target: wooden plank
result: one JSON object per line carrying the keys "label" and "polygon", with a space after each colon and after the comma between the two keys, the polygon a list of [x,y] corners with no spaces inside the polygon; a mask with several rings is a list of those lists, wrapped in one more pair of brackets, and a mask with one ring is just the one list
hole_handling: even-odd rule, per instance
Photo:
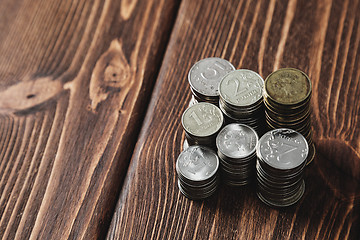
{"label": "wooden plank", "polygon": [[[183,0],[147,114],[116,209],[108,235],[109,239],[115,238],[144,239],[290,239],[359,239],[360,235],[360,177],[360,158],[359,85],[360,63],[359,44],[360,32],[359,1],[333,1],[329,0],[309,1],[304,0],[276,1],[199,1]],[[191,66],[198,60],[210,56],[222,57],[229,60],[238,68],[247,68],[258,72],[264,77],[279,67],[296,67],[308,73],[313,83],[312,113],[314,137],[318,150],[317,158],[305,171],[306,191],[304,197],[294,206],[284,209],[273,209],[263,204],[257,199],[253,186],[236,189],[222,186],[216,195],[205,201],[191,201],[181,195],[178,189],[175,163],[185,136],[180,123],[181,115],[188,105],[191,95],[187,81],[187,74]]]}
{"label": "wooden plank", "polygon": [[0,189],[0,238],[5,239],[72,239],[76,238],[95,239],[105,238],[139,130],[170,34],[178,7],[177,1],[154,0],[122,1],[105,0],[79,1],[53,1],[5,0],[0,3]]}

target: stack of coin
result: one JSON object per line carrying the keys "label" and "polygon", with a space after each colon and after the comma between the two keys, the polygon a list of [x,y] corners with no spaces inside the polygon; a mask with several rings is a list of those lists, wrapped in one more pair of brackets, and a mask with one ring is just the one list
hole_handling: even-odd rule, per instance
{"label": "stack of coin", "polygon": [[299,70],[291,68],[283,68],[285,69],[280,69],[272,73],[266,78],[264,88],[264,98],[266,122],[269,129],[284,128],[290,128],[302,134],[307,140],[309,147],[309,155],[307,161],[307,165],[314,159],[315,153],[315,147],[312,140],[312,136],[310,114],[310,102],[312,89],[310,80],[306,74]]}
{"label": "stack of coin", "polygon": [[256,146],[258,142],[258,136],[254,129],[243,124],[234,123],[226,126],[220,131],[216,139],[216,143],[218,150],[218,155],[220,160],[222,179],[225,184],[233,186],[241,186],[249,183],[255,174],[256,152]]}
{"label": "stack of coin", "polygon": [[176,164],[176,169],[178,177],[178,186],[182,194],[191,199],[203,199],[208,197],[212,195],[216,190],[219,184],[218,170],[219,166],[219,161],[218,157],[214,151],[208,148],[201,146],[190,146],[181,153],[178,158]]}
{"label": "stack of coin", "polygon": [[283,128],[269,131],[261,137],[256,148],[257,158],[256,166],[257,188],[257,194],[260,200],[271,206],[278,207],[284,207],[289,206],[297,202],[302,196],[305,190],[305,184],[303,178],[303,172],[308,154],[309,149],[306,139],[299,133],[293,130]]}
{"label": "stack of coin", "polygon": [[263,89],[264,81],[260,75],[253,71],[245,69],[238,69],[240,70],[233,71],[224,76],[219,85],[219,91],[220,97],[219,102],[219,106],[229,122],[236,122],[245,124],[255,129],[260,137],[264,130],[264,124],[265,126],[264,118]]}
{"label": "stack of coin", "polygon": [[224,123],[223,115],[220,109],[216,106],[212,104],[205,102],[201,102],[193,105],[186,109],[182,116],[182,124],[185,131],[185,135],[188,143],[188,145],[203,145],[215,149],[216,145],[216,137]]}
{"label": "stack of coin", "polygon": [[208,102],[213,104],[218,105],[219,97],[218,86],[222,78],[228,73],[235,70],[234,66],[226,60],[219,58],[212,57],[203,59],[195,63],[190,70],[188,75],[188,79],[193,96],[194,100],[198,102]]}

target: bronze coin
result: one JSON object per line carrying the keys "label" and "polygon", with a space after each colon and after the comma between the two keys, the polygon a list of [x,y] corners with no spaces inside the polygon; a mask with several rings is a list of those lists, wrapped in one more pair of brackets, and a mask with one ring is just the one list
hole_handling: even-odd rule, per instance
{"label": "bronze coin", "polygon": [[308,99],[311,93],[311,82],[307,75],[303,72],[297,69],[291,68],[284,68],[276,71],[272,73],[266,78],[264,87],[266,93],[271,100],[280,104],[287,105],[291,105],[298,104]]}

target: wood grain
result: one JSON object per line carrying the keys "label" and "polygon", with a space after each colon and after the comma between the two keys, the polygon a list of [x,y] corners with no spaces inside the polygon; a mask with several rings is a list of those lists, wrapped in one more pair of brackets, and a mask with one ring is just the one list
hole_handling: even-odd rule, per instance
{"label": "wood grain", "polygon": [[0,2],[0,235],[1,239],[96,239],[105,237],[139,131],[140,126],[167,43],[178,6],[177,1],[150,1],[146,0],[130,1],[95,0],[87,1],[19,1],[5,0]]}
{"label": "wood grain", "polygon": [[[360,32],[359,1],[337,1],[327,0],[311,1],[301,0],[279,1],[196,1],[184,0],[181,5],[145,120],[116,209],[108,235],[108,239],[142,239],[146,238],[159,239],[360,239],[360,166],[359,80],[360,68],[359,40]],[[181,113],[186,109],[191,95],[186,77],[191,66],[198,60],[209,56],[216,56],[228,59],[238,68],[247,68],[258,72],[264,77],[279,67],[295,67],[308,73],[313,82],[312,114],[314,137],[318,151],[316,159],[305,171],[306,191],[304,197],[294,206],[284,209],[273,209],[261,203],[256,197],[253,186],[236,189],[222,186],[214,196],[204,201],[191,201],[181,195],[178,189],[175,163],[185,137],[180,122]]]}

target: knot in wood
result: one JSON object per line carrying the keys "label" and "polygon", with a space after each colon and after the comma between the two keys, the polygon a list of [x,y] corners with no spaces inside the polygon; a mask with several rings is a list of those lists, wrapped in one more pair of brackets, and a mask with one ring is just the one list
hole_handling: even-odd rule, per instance
{"label": "knot in wood", "polygon": [[90,83],[89,93],[91,101],[91,107],[93,111],[94,111],[99,103],[107,99],[110,94],[120,92],[124,88],[130,88],[131,84],[131,69],[129,64],[122,50],[122,44],[116,39],[112,41],[108,50],[102,54],[97,62],[93,71]]}

